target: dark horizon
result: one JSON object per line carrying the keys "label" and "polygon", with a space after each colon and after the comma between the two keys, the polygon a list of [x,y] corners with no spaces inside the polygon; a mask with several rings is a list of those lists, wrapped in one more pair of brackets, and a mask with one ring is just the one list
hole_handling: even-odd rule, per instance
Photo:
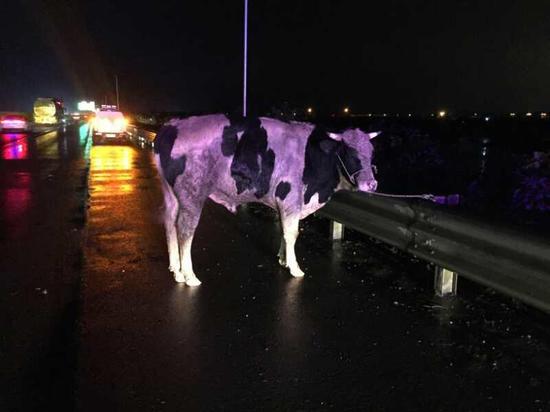
{"label": "dark horizon", "polygon": [[[337,112],[347,105],[354,112],[429,112],[442,109],[449,111],[508,112],[545,111],[549,109],[550,57],[546,50],[550,32],[550,5],[531,4],[527,7],[519,1],[483,2],[461,0],[451,5],[443,2],[414,0],[404,3],[392,0],[372,5],[346,1],[336,3],[327,0],[292,2],[274,0],[261,2],[249,1],[249,112],[263,113],[285,101],[296,107],[311,107],[320,112]],[[3,6],[5,14],[10,16],[0,28],[2,66],[0,70],[0,110],[30,110],[35,97],[54,96],[62,98],[71,109],[78,99],[114,100],[114,75],[119,77],[122,109],[133,111],[208,111],[237,110],[242,101],[243,1],[158,2],[142,7],[126,0],[111,4],[108,0],[61,2],[33,0],[18,0]]]}

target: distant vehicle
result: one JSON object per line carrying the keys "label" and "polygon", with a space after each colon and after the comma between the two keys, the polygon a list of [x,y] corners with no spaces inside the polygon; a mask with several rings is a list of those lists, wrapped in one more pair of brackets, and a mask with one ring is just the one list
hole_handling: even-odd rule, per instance
{"label": "distant vehicle", "polygon": [[118,107],[115,105],[110,105],[102,104],[104,105],[100,105],[100,111],[118,111]]}
{"label": "distant vehicle", "polygon": [[3,113],[0,113],[0,131],[25,131],[29,130],[29,126],[28,118],[26,114],[13,112],[14,113],[7,112]]}
{"label": "distant vehicle", "polygon": [[80,120],[87,121],[87,122],[93,119],[95,115],[95,112],[93,111],[89,111],[85,110],[87,111],[79,111],[80,116]]}
{"label": "distant vehicle", "polygon": [[94,112],[85,110],[86,111],[78,111],[71,113],[70,118],[74,121],[76,122],[81,121],[88,121],[93,118],[94,114]]}
{"label": "distant vehicle", "polygon": [[38,125],[55,125],[63,123],[65,120],[65,111],[62,100],[53,98],[37,98],[34,103],[33,110],[34,123]]}
{"label": "distant vehicle", "polygon": [[77,108],[79,112],[81,112],[90,111],[95,112],[96,108],[95,102],[93,101],[81,101],[77,103]]}
{"label": "distant vehicle", "polygon": [[99,110],[96,114],[92,124],[93,134],[93,143],[96,144],[106,141],[111,141],[124,140],[127,138],[126,131],[127,121],[122,113],[123,112],[112,110]]}

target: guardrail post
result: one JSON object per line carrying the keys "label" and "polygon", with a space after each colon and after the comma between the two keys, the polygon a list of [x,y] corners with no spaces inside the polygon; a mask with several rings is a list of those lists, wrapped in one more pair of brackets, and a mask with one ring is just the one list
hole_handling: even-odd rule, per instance
{"label": "guardrail post", "polygon": [[457,280],[458,276],[457,273],[442,267],[436,265],[435,270],[434,286],[436,295],[440,296],[451,295],[456,295],[457,287]]}
{"label": "guardrail post", "polygon": [[341,240],[343,239],[344,231],[344,225],[340,223],[335,221],[331,221],[330,229],[331,233],[332,240]]}

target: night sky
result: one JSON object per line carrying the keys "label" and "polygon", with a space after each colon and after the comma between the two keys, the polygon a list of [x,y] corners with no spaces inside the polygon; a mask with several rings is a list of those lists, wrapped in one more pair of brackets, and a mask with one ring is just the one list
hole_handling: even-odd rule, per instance
{"label": "night sky", "polygon": [[[312,106],[319,111],[336,111],[348,104],[354,112],[381,111],[405,111],[424,112],[440,109],[500,112],[550,110],[550,2],[530,0],[455,0],[362,1],[328,0],[249,0],[249,105],[252,112],[262,113],[284,101],[299,107]],[[122,108],[133,111],[163,110],[206,111],[236,110],[241,105],[242,69],[243,1],[201,0],[154,1],[78,0],[5,0],[1,6],[0,43],[0,110],[30,110],[36,96],[60,96],[71,107],[77,99],[93,98],[97,101],[114,98],[114,74],[119,76]]]}

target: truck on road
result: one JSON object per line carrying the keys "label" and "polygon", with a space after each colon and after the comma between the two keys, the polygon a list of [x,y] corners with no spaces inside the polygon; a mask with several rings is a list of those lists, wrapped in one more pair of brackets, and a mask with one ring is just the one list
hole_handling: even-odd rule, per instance
{"label": "truck on road", "polygon": [[33,107],[33,120],[36,125],[58,125],[64,122],[65,118],[65,110],[63,106],[63,102],[61,99],[40,97],[35,100]]}

